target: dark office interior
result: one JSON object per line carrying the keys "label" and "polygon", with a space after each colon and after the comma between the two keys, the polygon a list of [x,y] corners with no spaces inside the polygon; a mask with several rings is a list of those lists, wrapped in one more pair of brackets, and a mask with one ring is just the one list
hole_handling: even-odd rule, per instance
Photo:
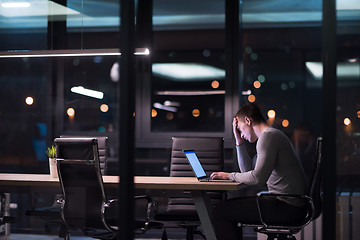
{"label": "dark office interior", "polygon": [[[232,119],[239,106],[247,102],[257,102],[270,125],[281,130],[290,138],[305,169],[308,160],[314,157],[315,140],[319,135],[325,138],[324,157],[327,167],[324,178],[324,200],[322,224],[314,226],[321,234],[314,234],[312,239],[360,239],[360,230],[356,227],[360,221],[360,96],[360,4],[355,1],[296,0],[292,1],[276,0],[265,1],[255,0],[234,1],[228,0],[138,0],[132,1],[98,0],[25,0],[31,6],[6,8],[3,3],[12,2],[3,0],[0,7],[0,81],[1,85],[0,118],[0,173],[25,173],[50,174],[46,148],[54,144],[54,139],[63,135],[76,136],[107,136],[109,149],[106,175],[135,176],[169,176],[172,136],[209,137],[224,137],[224,167],[226,171],[238,171],[232,131]],[[50,206],[55,196],[34,190],[24,193],[11,193],[9,202],[13,203],[9,213],[18,219],[11,227],[11,233],[56,235],[56,229],[45,229],[43,220],[24,215],[29,208]],[[77,86],[96,91],[96,96],[79,94]],[[129,45],[136,52],[131,58],[120,49]],[[251,232],[245,230],[244,239],[261,239]],[[132,36],[124,36],[124,25],[134,28]],[[133,2],[134,8],[133,15],[121,16],[126,8],[130,10]],[[167,200],[158,198],[157,212]],[[92,50],[96,53],[88,57],[83,54],[84,50]],[[55,56],[64,50],[74,55]],[[183,238],[177,229],[173,238]],[[160,240],[161,233],[148,236]],[[254,149],[255,144],[246,144],[249,150]],[[103,52],[122,53],[122,55],[103,54]],[[145,193],[136,189],[131,195]],[[126,68],[127,58],[132,66]],[[124,167],[130,170],[124,175]]]}

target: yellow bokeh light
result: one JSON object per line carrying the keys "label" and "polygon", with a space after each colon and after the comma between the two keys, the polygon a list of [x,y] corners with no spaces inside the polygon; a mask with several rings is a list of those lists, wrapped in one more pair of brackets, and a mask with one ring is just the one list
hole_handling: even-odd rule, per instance
{"label": "yellow bokeh light", "polygon": [[251,102],[255,102],[256,98],[255,95],[252,94],[248,96],[248,101]]}
{"label": "yellow bokeh light", "polygon": [[256,80],[255,82],[254,80],[253,86],[256,88],[260,88],[261,86],[261,85],[260,81]]}
{"label": "yellow bokeh light", "polygon": [[344,124],[347,126],[351,124],[351,120],[349,118],[345,118],[344,120]]}
{"label": "yellow bokeh light", "polygon": [[152,109],[151,113],[151,117],[156,117],[157,115],[157,111],[154,109]]}
{"label": "yellow bokeh light", "polygon": [[357,117],[360,118],[360,111],[357,111]]}
{"label": "yellow bokeh light", "polygon": [[269,110],[267,113],[268,117],[271,118],[275,118],[276,114],[277,113],[273,110]]}
{"label": "yellow bokeh light", "polygon": [[69,117],[73,117],[75,114],[75,110],[72,108],[68,108],[67,110],[67,114]]}
{"label": "yellow bokeh light", "polygon": [[100,106],[100,110],[105,113],[106,112],[108,112],[109,108],[107,104],[103,104]]}
{"label": "yellow bokeh light", "polygon": [[28,105],[32,105],[34,103],[34,99],[31,97],[27,97],[25,100],[26,104]]}
{"label": "yellow bokeh light", "polygon": [[219,82],[216,80],[214,80],[213,82],[212,80],[211,87],[215,89],[219,87]]}
{"label": "yellow bokeh light", "polygon": [[282,126],[286,128],[287,127],[289,126],[289,121],[286,119],[285,118],[282,122]]}
{"label": "yellow bokeh light", "polygon": [[194,109],[192,112],[193,117],[199,117],[200,115],[200,111],[198,109]]}

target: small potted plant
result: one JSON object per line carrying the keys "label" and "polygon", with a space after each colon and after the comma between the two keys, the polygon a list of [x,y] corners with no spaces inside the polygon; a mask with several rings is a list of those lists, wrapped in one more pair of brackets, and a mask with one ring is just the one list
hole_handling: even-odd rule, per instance
{"label": "small potted plant", "polygon": [[55,177],[54,178],[58,177],[56,162],[56,148],[53,144],[52,146],[47,148],[46,151],[46,153],[49,159],[49,163],[50,173],[51,177]]}
{"label": "small potted plant", "polygon": [[56,148],[53,144],[52,146],[47,148],[46,151],[47,156],[50,158],[56,158]]}

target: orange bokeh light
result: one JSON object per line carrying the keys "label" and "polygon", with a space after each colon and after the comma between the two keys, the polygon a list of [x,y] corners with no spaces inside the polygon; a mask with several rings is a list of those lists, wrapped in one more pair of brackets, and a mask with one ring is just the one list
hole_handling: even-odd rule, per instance
{"label": "orange bokeh light", "polygon": [[286,119],[285,118],[282,122],[282,126],[286,128],[287,127],[289,126],[289,121]]}
{"label": "orange bokeh light", "polygon": [[152,109],[151,113],[151,117],[156,117],[157,115],[157,111],[154,109]]}
{"label": "orange bokeh light", "polygon": [[219,82],[216,80],[214,80],[213,82],[212,80],[211,87],[215,89],[219,87]]}
{"label": "orange bokeh light", "polygon": [[261,85],[260,81],[256,80],[255,82],[254,80],[253,86],[256,88],[260,88],[261,86]]}
{"label": "orange bokeh light", "polygon": [[195,117],[199,117],[200,113],[201,112],[197,109],[195,109],[192,111],[192,115]]}
{"label": "orange bokeh light", "polygon": [[107,104],[103,104],[100,106],[100,110],[105,113],[106,112],[108,112],[109,108]]}
{"label": "orange bokeh light", "polygon": [[248,96],[248,101],[251,102],[255,102],[256,98],[255,95],[252,94]]}

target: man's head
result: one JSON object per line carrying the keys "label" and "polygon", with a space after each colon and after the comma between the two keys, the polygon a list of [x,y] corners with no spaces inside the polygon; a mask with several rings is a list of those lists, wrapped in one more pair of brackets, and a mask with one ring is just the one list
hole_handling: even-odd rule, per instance
{"label": "man's head", "polygon": [[235,122],[236,120],[238,130],[241,132],[241,137],[246,140],[250,142],[255,142],[258,138],[255,132],[253,127],[258,124],[263,123],[267,123],[262,115],[260,110],[256,104],[252,103],[245,103],[239,110],[235,115]]}
{"label": "man's head", "polygon": [[254,103],[246,103],[241,107],[235,115],[236,118],[237,116],[239,120],[244,122],[245,121],[245,117],[250,118],[254,124],[262,123],[260,122],[266,123],[266,122],[258,106]]}

